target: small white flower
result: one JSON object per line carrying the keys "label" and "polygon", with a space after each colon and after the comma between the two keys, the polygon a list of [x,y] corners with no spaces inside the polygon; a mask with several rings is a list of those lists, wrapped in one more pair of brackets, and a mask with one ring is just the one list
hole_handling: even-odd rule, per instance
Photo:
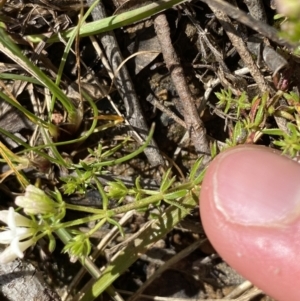
{"label": "small white flower", "polygon": [[24,256],[23,252],[35,243],[33,239],[30,239],[23,242],[20,242],[16,240],[12,241],[11,245],[6,248],[1,254],[0,252],[0,263],[7,263],[12,261],[16,259],[17,258],[23,258]]}
{"label": "small white flower", "polygon": [[30,227],[34,226],[34,222],[33,221],[18,213],[14,211],[15,210],[11,207],[10,206],[9,210],[4,210],[0,211],[0,219],[3,223],[7,224],[9,228],[12,227],[14,227],[14,225],[21,227]]}
{"label": "small white flower", "polygon": [[[28,247],[32,246],[35,242],[32,238],[35,232],[36,232],[34,227],[35,223],[31,220],[25,217],[14,211],[14,208],[10,207],[9,210],[0,211],[0,220],[8,225],[7,229],[0,233],[0,244],[10,244],[0,255],[0,263],[6,263],[12,261],[18,257],[22,259],[24,255],[23,253]],[[24,241],[24,239],[28,239]]]}
{"label": "small white flower", "polygon": [[56,214],[57,212],[57,208],[58,204],[51,199],[50,197],[46,195],[44,191],[32,185],[28,185],[26,188],[24,196],[20,196],[16,197],[15,201],[16,205],[21,207],[23,208],[25,213],[27,214],[31,214],[35,215],[40,214],[47,214],[51,213]]}

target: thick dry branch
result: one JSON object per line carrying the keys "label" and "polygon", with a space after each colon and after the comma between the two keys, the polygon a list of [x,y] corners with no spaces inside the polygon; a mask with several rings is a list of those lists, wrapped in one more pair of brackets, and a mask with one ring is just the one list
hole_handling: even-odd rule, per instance
{"label": "thick dry branch", "polygon": [[196,150],[200,154],[209,155],[210,151],[205,128],[203,123],[197,111],[195,104],[195,100],[190,91],[188,86],[184,72],[179,59],[173,47],[170,35],[170,30],[168,22],[164,14],[160,14],[154,18],[155,30],[160,43],[164,60],[169,71],[173,82],[182,103],[184,110],[184,118],[187,128],[191,133],[191,138]]}
{"label": "thick dry branch", "polygon": [[262,0],[244,0],[244,2],[246,5],[252,17],[265,23],[267,23],[267,16],[265,10],[264,5]]}

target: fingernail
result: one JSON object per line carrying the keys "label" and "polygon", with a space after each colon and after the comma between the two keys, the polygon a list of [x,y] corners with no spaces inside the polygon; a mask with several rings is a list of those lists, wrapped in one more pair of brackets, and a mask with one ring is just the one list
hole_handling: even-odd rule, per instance
{"label": "fingernail", "polygon": [[290,223],[300,215],[300,167],[298,163],[265,147],[252,146],[236,148],[224,152],[217,157],[214,168],[212,183],[213,197],[216,208],[229,222],[246,225],[258,225],[271,226],[282,225]]}

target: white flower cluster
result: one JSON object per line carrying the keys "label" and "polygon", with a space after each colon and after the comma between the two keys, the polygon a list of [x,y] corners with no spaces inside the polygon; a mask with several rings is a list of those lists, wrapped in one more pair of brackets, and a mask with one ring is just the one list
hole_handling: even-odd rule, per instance
{"label": "white flower cluster", "polygon": [[0,211],[0,219],[3,223],[7,224],[7,228],[0,233],[0,244],[10,244],[0,255],[0,263],[5,263],[10,262],[17,258],[23,258],[24,254],[23,253],[24,251],[35,243],[34,239],[32,238],[35,232],[33,221],[29,219],[14,211],[14,208],[10,207],[9,210]]}
{"label": "white flower cluster", "polygon": [[[8,226],[0,233],[0,244],[9,245],[0,255],[0,263],[6,263],[12,261],[18,257],[23,258],[24,254],[23,254],[26,249],[35,244],[36,240],[35,237],[38,231],[39,227],[38,223],[14,211],[14,208],[10,207],[9,210],[0,211],[0,220]],[[42,216],[45,217],[58,214],[59,208],[59,204],[54,201],[42,190],[30,184],[26,189],[24,196],[18,196],[15,201],[16,205],[22,208],[27,215],[35,215],[38,217]]]}

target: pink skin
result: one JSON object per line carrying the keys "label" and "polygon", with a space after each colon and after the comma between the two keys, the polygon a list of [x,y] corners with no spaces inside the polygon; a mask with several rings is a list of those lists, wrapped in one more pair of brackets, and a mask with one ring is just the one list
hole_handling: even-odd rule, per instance
{"label": "pink skin", "polygon": [[299,0],[275,0],[277,11],[282,14],[288,16],[292,16],[296,17],[300,10]]}
{"label": "pink skin", "polygon": [[201,218],[207,235],[213,246],[223,259],[247,279],[278,301],[300,301],[300,165],[284,156],[266,147],[250,145],[232,148],[222,153],[213,160],[206,173],[201,190],[200,199],[200,208]]}

